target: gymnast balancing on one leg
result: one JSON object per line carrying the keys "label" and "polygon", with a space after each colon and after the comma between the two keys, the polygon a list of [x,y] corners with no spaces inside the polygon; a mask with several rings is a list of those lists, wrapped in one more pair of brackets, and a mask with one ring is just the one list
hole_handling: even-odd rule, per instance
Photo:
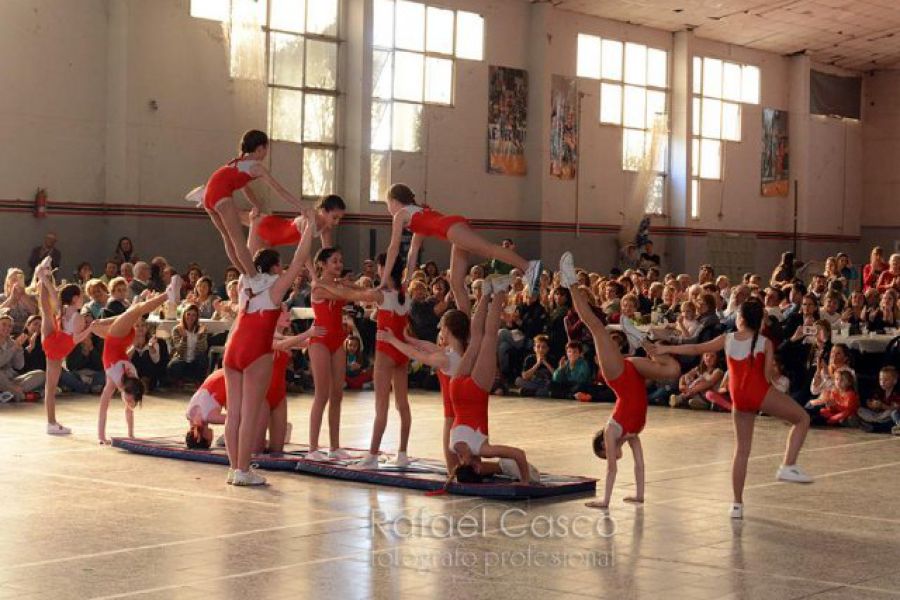
{"label": "gymnast balancing on one leg", "polygon": [[[352,466],[357,469],[377,469],[381,443],[387,424],[391,390],[393,387],[395,403],[400,417],[400,444],[394,466],[404,467],[408,465],[407,447],[411,426],[411,415],[408,396],[408,357],[392,345],[382,341],[377,341],[375,350],[374,373],[375,405],[376,411],[368,457]],[[392,273],[384,273],[385,254],[377,256],[379,276],[385,284],[382,288],[370,289],[331,285],[321,281],[317,284],[333,297],[350,302],[375,302],[378,307],[376,319],[378,331],[390,331],[395,338],[404,342],[410,304],[401,283],[403,270],[400,264],[395,264]]]}
{"label": "gymnast balancing on one leg", "polygon": [[410,277],[424,238],[431,237],[447,241],[452,245],[450,267],[450,285],[458,308],[468,315],[472,306],[465,285],[465,278],[468,271],[470,256],[475,255],[499,260],[522,270],[528,288],[532,294],[537,294],[542,263],[538,260],[527,261],[510,249],[489,242],[473,231],[466,219],[460,216],[446,216],[427,207],[417,204],[412,190],[404,184],[393,184],[387,193],[387,207],[393,218],[392,233],[385,268],[388,273],[392,270],[397,260],[404,229],[408,229],[413,235],[407,258],[407,278]]}
{"label": "gymnast balancing on one leg", "polygon": [[110,440],[106,436],[106,425],[109,403],[117,389],[125,406],[125,415],[129,439],[134,437],[134,408],[141,403],[144,392],[144,385],[128,357],[129,349],[133,342],[135,325],[144,317],[163,305],[167,300],[167,293],[149,294],[145,291],[143,301],[136,300],[124,313],[112,318],[96,321],[91,325],[94,332],[105,339],[102,356],[106,380],[100,399],[98,423],[98,439],[101,444],[109,444]]}
{"label": "gymnast balancing on one leg", "polygon": [[287,270],[282,266],[278,252],[268,249],[258,251],[253,258],[254,271],[241,273],[239,280],[240,294],[240,310],[228,339],[223,359],[227,388],[226,448],[233,473],[232,482],[236,485],[264,485],[265,478],[250,470],[250,457],[255,444],[257,419],[272,372],[273,354],[272,346],[277,323],[282,313],[281,301],[309,258],[313,236],[309,235],[308,223]]}
{"label": "gymnast balancing on one leg", "polygon": [[782,464],[775,475],[778,480],[806,483],[814,481],[796,463],[810,425],[809,416],[801,406],[771,384],[774,371],[774,351],[771,341],[760,335],[765,311],[761,303],[749,299],[740,306],[736,323],[738,331],[722,335],[706,343],[671,346],[657,345],[654,351],[661,354],[694,355],[725,350],[728,372],[728,386],[731,399],[736,443],[732,471],[734,502],[730,511],[731,518],[743,518],[743,495],[756,415],[760,411],[788,422],[791,427]]}
{"label": "gymnast balancing on one leg", "polygon": [[593,336],[597,357],[601,372],[607,384],[616,395],[616,403],[605,429],[597,434],[594,440],[594,450],[598,457],[607,459],[607,473],[603,500],[589,502],[585,505],[594,508],[605,508],[609,506],[616,477],[618,460],[622,455],[622,445],[627,441],[634,455],[636,492],[634,496],[626,497],[624,501],[642,503],[644,499],[644,480],[645,474],[643,454],[639,435],[645,425],[648,404],[646,380],[676,380],[680,374],[679,364],[673,358],[662,356],[651,358],[623,357],[617,345],[611,338],[606,328],[594,312],[583,290],[579,287],[572,254],[566,251],[560,261],[560,283],[570,290],[574,308]]}
{"label": "gymnast balancing on one leg", "polygon": [[42,346],[46,356],[45,403],[47,418],[47,433],[53,435],[63,435],[71,433],[70,429],[59,423],[56,418],[55,405],[56,391],[62,369],[62,363],[71,351],[86,337],[91,334],[91,329],[87,327],[80,311],[83,301],[83,296],[80,288],[74,284],[63,286],[58,293],[51,274],[51,260],[48,255],[36,268],[35,276],[40,282],[39,294],[41,317],[41,334]]}

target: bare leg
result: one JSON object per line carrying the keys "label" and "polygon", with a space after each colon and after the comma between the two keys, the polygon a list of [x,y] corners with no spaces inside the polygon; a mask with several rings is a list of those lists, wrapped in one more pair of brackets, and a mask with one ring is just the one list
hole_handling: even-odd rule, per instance
{"label": "bare leg", "polygon": [[48,424],[57,424],[55,409],[55,402],[57,385],[61,374],[62,366],[62,361],[47,359],[46,364],[45,393],[45,404]]}
{"label": "bare leg", "polygon": [[469,265],[469,254],[459,246],[453,245],[451,249],[450,271],[449,275],[450,279],[449,283],[458,309],[468,315],[471,313],[471,304],[465,282],[465,280]]}
{"label": "bare leg", "polygon": [[490,392],[493,385],[497,369],[497,359],[496,350],[500,319],[500,315],[508,294],[504,293],[495,293],[489,307],[483,329],[484,333],[480,343],[480,349],[478,353],[478,358],[472,370],[471,375],[474,382],[483,390]]}
{"label": "bare leg", "polygon": [[650,358],[634,357],[629,359],[641,376],[648,380],[663,381],[677,380],[680,375],[680,366],[676,359],[671,355],[658,355]]}
{"label": "bare leg", "polygon": [[468,252],[482,257],[495,259],[520,269],[524,272],[528,267],[528,261],[524,259],[515,252],[502,246],[491,243],[476,233],[467,225],[460,223],[451,227],[448,233],[448,239],[454,246],[458,246]]}
{"label": "bare leg", "polygon": [[328,413],[330,446],[331,450],[336,450],[340,448],[340,430],[341,408],[343,393],[343,376],[346,365],[346,353],[342,346],[331,357],[332,381],[329,404],[329,409]]}
{"label": "bare leg", "polygon": [[792,425],[787,442],[783,464],[788,466],[796,464],[797,459],[810,426],[810,418],[808,413],[789,397],[771,386],[761,406],[762,411],[777,418],[784,420]]}
{"label": "bare leg", "polygon": [[224,367],[227,392],[227,409],[225,427],[226,450],[228,455],[231,468],[237,468],[240,423],[242,418],[243,372]]}
{"label": "bare leg", "polygon": [[449,447],[450,433],[454,420],[451,416],[450,418],[445,418],[444,423],[442,439],[443,450],[448,473],[451,473],[458,465],[458,459],[455,452],[450,451]]}
{"label": "bare leg", "polygon": [[309,433],[309,451],[317,451],[319,447],[319,438],[324,410],[328,402],[332,384],[331,354],[323,343],[310,344],[308,351],[314,383],[314,400],[310,410]]}
{"label": "bare leg", "polygon": [[734,503],[743,503],[743,491],[746,478],[748,462],[751,450],[756,413],[738,411],[736,410],[732,412],[735,434],[735,447],[732,470],[732,479],[734,499]]}
{"label": "bare leg", "polygon": [[285,441],[287,421],[287,401],[285,397],[276,408],[265,412],[269,412],[269,442],[268,447],[269,453],[276,454],[281,453],[284,447]]}
{"label": "bare leg", "polygon": [[411,414],[408,396],[408,382],[407,365],[393,367],[393,384],[395,405],[400,417],[400,439],[399,452],[407,452],[408,442],[411,429]]}
{"label": "bare leg", "polygon": [[484,335],[485,323],[487,316],[490,298],[483,296],[478,303],[470,325],[470,338],[469,343],[457,370],[457,376],[467,376],[471,374],[474,368],[481,350],[481,341]]}
{"label": "bare leg", "polygon": [[215,211],[206,210],[223,240],[225,251],[228,258],[231,263],[242,271],[245,267],[240,261],[234,243],[230,237],[224,223],[219,214]]}
{"label": "bare leg", "polygon": [[393,360],[384,353],[376,351],[374,366],[375,416],[369,453],[376,456],[380,450],[380,445],[386,428],[390,401],[391,382],[394,365]]}
{"label": "bare leg", "polygon": [[249,470],[251,456],[256,436],[257,414],[265,400],[265,392],[271,377],[273,355],[269,353],[259,358],[243,371],[242,405],[241,409],[243,413],[239,427],[238,440],[237,469],[244,471]]}
{"label": "bare leg", "polygon": [[100,400],[98,420],[98,439],[101,444],[108,444],[109,440],[106,436],[106,427],[108,408],[113,395],[117,388],[111,378],[107,378],[106,382],[100,396]]}
{"label": "bare leg", "polygon": [[574,287],[570,289],[574,307],[582,321],[589,329],[593,337],[598,360],[603,377],[607,381],[616,380],[624,369],[624,360],[616,344],[611,338],[606,328],[600,319],[595,314],[586,296],[586,292],[580,287]]}
{"label": "bare leg", "polygon": [[258,454],[266,452],[266,436],[270,421],[270,412],[267,401],[264,397],[257,413],[255,428],[255,438],[252,452]]}
{"label": "bare leg", "polygon": [[[41,337],[43,341],[56,332],[56,316],[54,304],[54,300],[56,293],[48,276],[41,278],[42,287],[39,293],[41,320]],[[48,424],[56,424],[55,404],[56,394],[56,389],[61,373],[61,361],[51,360],[47,358],[47,371],[45,381],[45,392],[44,397]]]}
{"label": "bare leg", "polygon": [[527,460],[525,452],[519,448],[508,446],[483,443],[479,454],[483,458],[507,458],[515,461],[519,469],[521,483],[529,484],[529,472]]}
{"label": "bare leg", "polygon": [[224,228],[224,234],[232,242],[235,254],[235,259],[236,265],[242,268],[243,272],[248,273],[254,273],[253,260],[248,247],[244,241],[244,234],[241,224],[240,217],[233,199],[223,199],[216,205],[215,210],[219,217]]}

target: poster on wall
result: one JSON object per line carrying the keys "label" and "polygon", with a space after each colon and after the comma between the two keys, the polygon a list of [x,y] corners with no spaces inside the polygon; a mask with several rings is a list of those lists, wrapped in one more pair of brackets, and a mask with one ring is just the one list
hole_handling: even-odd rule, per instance
{"label": "poster on wall", "polygon": [[521,176],[526,174],[525,144],[527,113],[527,72],[523,70],[497,66],[490,66],[489,73],[488,157],[488,173]]}
{"label": "poster on wall", "polygon": [[763,127],[763,138],[761,172],[761,194],[765,197],[788,196],[789,190],[789,156],[788,133],[788,112],[776,109],[764,108],[762,113]]}
{"label": "poster on wall", "polygon": [[553,74],[551,84],[551,120],[550,143],[550,175],[565,180],[574,179],[576,175],[577,153],[577,92],[575,79]]}

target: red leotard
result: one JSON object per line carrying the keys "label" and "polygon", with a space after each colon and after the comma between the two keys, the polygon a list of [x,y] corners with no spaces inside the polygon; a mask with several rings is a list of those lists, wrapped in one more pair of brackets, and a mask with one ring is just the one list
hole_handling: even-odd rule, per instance
{"label": "red leotard", "polygon": [[200,389],[206,390],[216,401],[221,406],[226,406],[227,390],[225,375],[223,369],[217,369],[207,377],[201,385]]}
{"label": "red leotard", "polygon": [[725,342],[725,350],[728,373],[728,386],[734,409],[743,412],[758,412],[770,387],[765,372],[765,337],[759,334],[752,358],[750,353],[751,339],[743,340],[736,339],[734,333],[728,333]]}
{"label": "red leotard", "polygon": [[301,236],[295,225],[294,220],[270,215],[260,219],[256,229],[257,235],[266,242],[269,247],[273,247],[287,245],[298,245],[301,240]]}
{"label": "red leotard", "polygon": [[454,421],[452,427],[463,425],[468,426],[488,437],[488,410],[489,392],[480,388],[471,376],[457,376],[450,381],[450,392],[452,405],[454,413]]}
{"label": "red leotard", "polygon": [[[401,306],[398,292],[393,290],[383,290],[383,302],[379,304],[376,316],[377,330],[390,330],[399,341],[406,342],[405,332],[410,305],[407,297]],[[381,352],[391,358],[397,366],[407,365],[409,358],[390,343],[380,341],[376,341],[376,351]]]}
{"label": "red leotard", "polygon": [[450,387],[451,381],[455,376],[462,358],[456,351],[451,348],[447,348],[445,352],[449,362],[447,370],[438,369],[437,374],[442,394],[444,413],[444,418],[454,418],[454,412],[452,403]]}
{"label": "red leotard", "polygon": [[648,403],[645,377],[641,376],[630,360],[625,359],[623,372],[615,379],[606,383],[615,393],[617,398],[611,418],[622,428],[622,435],[640,433],[645,426]]}
{"label": "red leotard", "polygon": [[314,326],[326,328],[326,335],[322,337],[311,337],[309,344],[317,343],[325,345],[329,352],[333,354],[341,348],[346,337],[343,327],[343,308],[346,302],[339,300],[311,301],[314,314]]}
{"label": "red leotard", "polygon": [[73,334],[75,333],[72,322],[77,313],[75,313],[69,323],[63,323],[61,315],[56,318],[54,331],[48,336],[42,337],[42,346],[47,359],[59,361],[63,360],[74,349],[75,345]]}
{"label": "red leotard", "polygon": [[132,328],[127,335],[121,337],[109,336],[105,338],[102,356],[102,360],[104,369],[109,369],[118,363],[124,361],[129,362],[127,350],[133,342],[134,338],[134,331]]}
{"label": "red leotard", "polygon": [[275,275],[263,274],[250,277],[242,275],[239,281],[241,308],[228,338],[223,359],[224,366],[234,370],[243,371],[259,358],[272,352],[272,343],[277,323],[281,313],[281,308],[272,302],[269,290],[279,277]]}
{"label": "red leotard", "polygon": [[270,409],[275,409],[286,397],[287,390],[286,373],[291,357],[290,352],[279,351],[275,351],[274,356],[271,380],[266,394],[266,398]]}
{"label": "red leotard", "polygon": [[414,205],[407,208],[411,215],[409,223],[407,227],[412,233],[428,237],[433,237],[446,241],[449,230],[451,227],[459,223],[469,224],[465,217],[450,215],[444,215],[438,211]]}
{"label": "red leotard", "polygon": [[258,162],[247,159],[238,158],[219,168],[211,175],[206,185],[203,204],[206,209],[213,210],[222,199],[232,197],[234,192],[244,187],[251,181],[257,177],[250,176],[249,169]]}

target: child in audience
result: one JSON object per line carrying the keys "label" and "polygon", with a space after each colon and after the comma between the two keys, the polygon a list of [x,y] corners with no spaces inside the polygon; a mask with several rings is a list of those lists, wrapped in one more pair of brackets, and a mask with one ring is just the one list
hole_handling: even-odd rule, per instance
{"label": "child in audience", "polygon": [[867,402],[865,407],[860,407],[857,413],[861,428],[869,432],[879,432],[891,430],[896,435],[900,435],[900,391],[897,387],[898,373],[896,368],[890,365],[882,368],[879,373],[879,387]]}
{"label": "child in audience", "polygon": [[822,404],[821,408],[811,421],[815,424],[826,425],[853,425],[859,406],[859,399],[855,388],[856,380],[853,372],[848,369],[839,369],[833,374],[834,390],[825,397],[811,401],[813,405]]}
{"label": "child in audience", "polygon": [[346,354],[346,372],[345,377],[346,389],[355,390],[363,389],[366,384],[371,383],[372,379],[372,373],[367,356],[362,350],[360,337],[354,335],[347,337],[344,343]]}
{"label": "child in audience", "polygon": [[701,357],[701,361],[699,365],[681,377],[679,384],[679,394],[673,394],[670,400],[670,407],[680,407],[686,404],[695,409],[708,409],[711,405],[702,398],[705,392],[715,389],[723,379],[723,371],[718,364],[718,356],[716,352],[704,352]]}
{"label": "child in audience", "polygon": [[526,357],[521,376],[516,379],[516,386],[520,388],[520,395],[527,396],[549,397],[554,370],[549,361],[549,338],[544,333],[534,337],[534,353]]}
{"label": "child in audience", "polygon": [[552,381],[552,391],[554,397],[563,398],[570,398],[582,386],[590,383],[591,369],[582,356],[582,345],[577,342],[569,342],[566,346],[566,356],[561,359],[559,367],[553,372]]}

